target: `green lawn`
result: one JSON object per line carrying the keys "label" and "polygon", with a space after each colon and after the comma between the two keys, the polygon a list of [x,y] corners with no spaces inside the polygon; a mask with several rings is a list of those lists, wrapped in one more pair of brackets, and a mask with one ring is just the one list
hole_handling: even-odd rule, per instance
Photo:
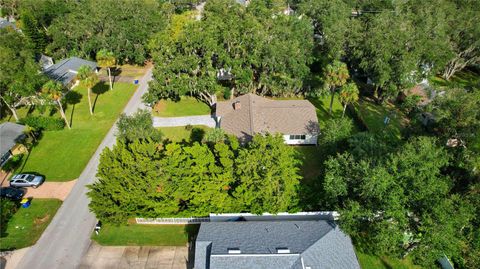
{"label": "green lawn", "polygon": [[[355,106],[360,118],[362,119],[370,131],[377,133],[381,133],[384,132],[393,138],[401,139],[402,122],[404,115],[397,109],[391,104],[379,105],[369,101],[365,100],[360,100]],[[386,125],[384,124],[384,120],[387,115],[390,119],[390,123]]]}
{"label": "green lawn", "polygon": [[319,121],[320,129],[324,128],[325,126],[325,122],[330,119],[334,118],[338,118],[342,117],[343,107],[338,98],[337,94],[334,99],[333,105],[332,108],[332,115],[330,115],[329,110],[331,98],[330,96],[326,96],[315,98],[308,98],[308,99],[316,108],[317,116]]}
{"label": "green lawn", "polygon": [[135,86],[131,84],[117,83],[112,91],[106,91],[108,85],[102,84],[93,90],[99,94],[93,94],[92,99],[96,100],[95,105],[94,116],[90,115],[88,109],[88,100],[86,94],[86,89],[78,87],[73,91],[68,94],[69,102],[66,109],[66,114],[72,125],[71,131],[66,128],[60,131],[46,131],[38,144],[30,151],[30,155],[26,156],[24,166],[21,165],[17,172],[35,172],[45,175],[47,181],[68,181],[78,178],[93,154],[121,112],[133,93]]}
{"label": "green lawn", "polygon": [[299,157],[302,162],[301,169],[301,173],[303,177],[306,181],[315,180],[321,173],[321,169],[322,165],[325,160],[325,156],[320,146],[294,146],[294,149],[299,153]]}
{"label": "green lawn", "polygon": [[154,116],[163,117],[175,117],[186,116],[203,115],[207,115],[211,113],[210,107],[206,104],[197,100],[197,99],[190,97],[182,97],[182,99],[177,102],[169,100],[160,100],[155,106],[153,112]]}
{"label": "green lawn", "polygon": [[459,72],[452,76],[449,81],[444,80],[442,77],[438,76],[433,77],[429,80],[433,86],[449,88],[453,88],[457,87],[474,89],[472,88],[480,89],[480,75],[472,71],[468,70],[463,70]]}
{"label": "green lawn", "polygon": [[6,250],[23,248],[34,244],[38,240],[45,229],[48,225],[62,203],[60,200],[54,199],[32,199],[30,208],[19,208],[19,209],[8,223],[5,234],[0,239],[0,250]]}
{"label": "green lawn", "polygon": [[163,139],[167,139],[173,142],[183,142],[181,141],[189,142],[193,140],[198,141],[202,139],[206,131],[211,128],[201,125],[195,125],[191,130],[187,130],[187,128],[183,126],[181,127],[167,127],[157,128],[162,132],[163,136]]}
{"label": "green lawn", "polygon": [[386,257],[382,257],[374,256],[366,254],[359,252],[357,252],[357,256],[359,260],[360,264],[363,269],[421,269],[421,267],[413,264],[411,260],[407,259],[402,260]]}
{"label": "green lawn", "polygon": [[94,232],[92,235],[92,239],[102,245],[117,246],[185,246],[188,242],[190,237],[198,233],[199,225],[142,225],[136,224],[116,226],[109,224],[104,224],[98,236]]}

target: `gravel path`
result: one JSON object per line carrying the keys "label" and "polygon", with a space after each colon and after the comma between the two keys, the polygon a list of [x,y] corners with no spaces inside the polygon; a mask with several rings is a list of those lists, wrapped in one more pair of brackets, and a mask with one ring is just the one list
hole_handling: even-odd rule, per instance
{"label": "gravel path", "polygon": [[216,126],[216,122],[214,118],[210,115],[204,115],[200,116],[196,116],[178,117],[153,117],[153,126],[156,127],[171,127],[191,125],[203,125],[214,128]]}
{"label": "gravel path", "polygon": [[[93,183],[96,179],[97,167],[99,163],[99,158],[101,153],[105,147],[112,147],[115,142],[115,124],[107,134],[78,179],[70,194],[66,199],[49,225],[35,245],[27,252],[17,267],[17,269],[63,269],[78,268],[91,243],[90,237],[97,220],[94,215],[88,208],[89,199],[86,195],[87,191],[85,185]],[[140,81],[140,85],[128,103],[123,112],[130,115],[139,108],[144,108],[141,97],[148,89],[148,81],[152,79],[151,68]]]}

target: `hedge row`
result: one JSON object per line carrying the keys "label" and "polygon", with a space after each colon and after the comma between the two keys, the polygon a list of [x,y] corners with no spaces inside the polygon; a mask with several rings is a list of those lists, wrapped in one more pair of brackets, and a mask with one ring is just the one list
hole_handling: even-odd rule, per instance
{"label": "hedge row", "polygon": [[20,121],[22,124],[30,126],[36,129],[48,131],[52,131],[64,129],[65,123],[61,118],[50,117],[36,116],[26,116],[28,117],[24,118]]}

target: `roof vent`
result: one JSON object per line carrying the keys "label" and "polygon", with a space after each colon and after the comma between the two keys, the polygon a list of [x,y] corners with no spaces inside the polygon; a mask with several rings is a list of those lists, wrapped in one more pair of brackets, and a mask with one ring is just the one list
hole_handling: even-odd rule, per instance
{"label": "roof vent", "polygon": [[289,254],[290,252],[291,251],[287,248],[277,248],[277,253],[280,254]]}
{"label": "roof vent", "polygon": [[241,109],[241,105],[240,101],[237,101],[233,103],[234,110],[240,110]]}
{"label": "roof vent", "polygon": [[241,254],[241,250],[237,248],[228,248],[228,254]]}

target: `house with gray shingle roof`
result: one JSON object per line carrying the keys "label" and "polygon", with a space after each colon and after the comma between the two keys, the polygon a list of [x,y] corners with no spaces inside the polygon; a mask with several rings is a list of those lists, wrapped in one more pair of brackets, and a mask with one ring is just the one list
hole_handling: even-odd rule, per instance
{"label": "house with gray shingle roof", "polygon": [[97,71],[97,64],[94,62],[86,60],[76,57],[72,57],[70,58],[64,59],[55,64],[51,65],[43,70],[44,74],[53,80],[61,82],[64,86],[68,88],[72,88],[76,86],[76,78],[79,68],[83,65],[89,66],[92,70]]}
{"label": "house with gray shingle roof", "polygon": [[16,152],[23,152],[22,146],[23,147],[20,143],[25,137],[24,130],[26,126],[10,122],[6,122],[1,124],[0,125],[0,166],[3,166],[6,162],[11,156],[15,155]]}
{"label": "house with gray shingle roof", "polygon": [[0,18],[0,29],[8,28],[12,28],[14,30],[22,32],[16,27],[16,25],[14,23],[5,18]]}
{"label": "house with gray shingle roof", "polygon": [[319,133],[319,126],[315,107],[307,100],[272,100],[253,94],[247,94],[238,97],[232,100],[217,102],[215,116],[218,126],[226,132],[237,136],[242,143],[250,141],[255,134],[278,133],[282,134],[284,139],[287,144],[317,144],[317,140]]}
{"label": "house with gray shingle roof", "polygon": [[248,269],[253,268],[274,269],[314,269],[318,268],[353,269],[360,268],[350,237],[342,232],[334,221],[317,220],[313,221],[250,221],[228,222],[206,222],[202,223],[196,240],[195,251],[194,269]]}

